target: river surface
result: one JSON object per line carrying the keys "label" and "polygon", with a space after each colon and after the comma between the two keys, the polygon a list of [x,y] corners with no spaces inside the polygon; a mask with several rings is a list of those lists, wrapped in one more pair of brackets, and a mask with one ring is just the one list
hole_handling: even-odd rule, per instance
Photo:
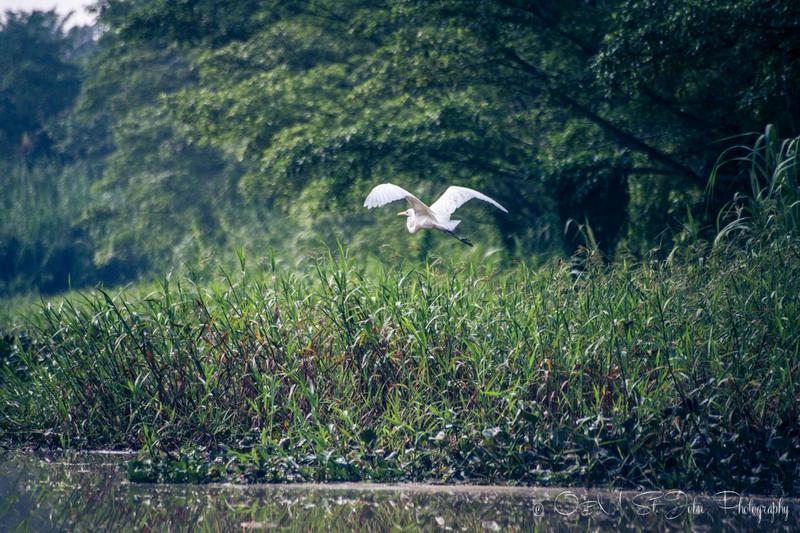
{"label": "river surface", "polygon": [[674,530],[713,531],[800,531],[800,499],[762,498],[729,494],[707,495],[689,494],[678,491],[624,492],[567,488],[522,488],[475,486],[444,486],[411,484],[239,485],[219,484],[201,485],[141,484],[127,482],[124,465],[128,455],[91,453],[64,455],[46,455],[22,452],[0,452],[0,531],[250,531],[254,530],[333,531],[532,531],[609,530],[655,531]]}

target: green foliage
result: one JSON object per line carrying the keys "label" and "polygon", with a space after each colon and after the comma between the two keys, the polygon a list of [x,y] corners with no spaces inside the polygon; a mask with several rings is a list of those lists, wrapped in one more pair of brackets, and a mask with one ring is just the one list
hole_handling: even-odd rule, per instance
{"label": "green foliage", "polygon": [[764,238],[753,229],[768,227],[779,234],[794,234],[800,230],[800,137],[789,139],[780,139],[774,126],[768,126],[764,134],[758,135],[752,146],[738,145],[731,148],[721,155],[713,169],[707,189],[712,190],[718,185],[717,181],[724,166],[733,166],[750,184],[749,194],[735,196],[717,216],[717,241],[728,238],[732,233],[750,239]]}
{"label": "green foliage", "polygon": [[663,260],[637,262],[623,256],[608,267],[597,261],[596,239],[590,227],[577,227],[590,246],[578,269],[557,260],[536,268],[523,263],[501,271],[494,265],[401,262],[391,267],[329,255],[297,269],[273,256],[254,271],[240,251],[239,272],[199,286],[196,277],[163,280],[160,285],[112,295],[102,291],[70,297],[31,310],[0,342],[0,428],[14,442],[47,442],[80,447],[129,446],[143,449],[142,456],[129,464],[128,475],[134,481],[204,482],[231,479],[243,481],[455,480],[599,484],[798,493],[798,365],[786,364],[800,351],[800,333],[793,318],[799,313],[798,139],[780,140],[771,126],[749,146],[736,146],[719,158],[707,187],[715,188],[722,166],[731,165],[748,176],[752,191],[721,212],[719,233],[709,246],[692,233]]}
{"label": "green foliage", "polygon": [[215,279],[200,284],[196,276],[165,278],[159,283],[113,294],[100,290],[66,297],[34,307],[14,320],[0,341],[0,428],[8,440],[86,447],[124,446],[142,449],[141,457],[129,464],[129,478],[138,481],[202,482],[229,479],[244,481],[424,480],[602,484],[797,494],[800,489],[800,413],[797,408],[799,366],[792,363],[800,348],[800,248],[797,199],[798,139],[781,141],[771,126],[749,146],[736,147],[721,156],[708,185],[715,188],[722,166],[734,165],[749,177],[753,193],[720,213],[720,230],[711,244],[689,232],[665,259],[636,261],[624,255],[608,266],[599,260],[592,229],[579,227],[591,247],[580,258],[580,269],[556,259],[538,267],[523,263],[501,270],[494,264],[404,261],[375,263],[350,258],[344,250],[296,267],[273,255],[254,269],[241,251],[235,276],[221,269]]}
{"label": "green foliage", "polygon": [[93,164],[61,148],[65,120],[78,94],[84,74],[81,65],[93,52],[92,30],[88,28],[74,28],[66,33],[62,21],[54,11],[25,13],[6,12],[0,27],[0,118],[0,233],[0,295],[22,294],[35,290],[46,294],[101,281],[117,281],[110,272],[95,268],[92,258],[93,244],[82,218],[84,210],[90,203],[89,188],[99,174]]}
{"label": "green foliage", "polygon": [[[266,4],[237,37],[181,33],[181,27],[169,27],[177,41],[197,47],[198,40],[212,46],[195,60],[202,80],[171,98],[177,119],[189,126],[198,142],[213,145],[242,161],[245,172],[241,183],[248,195],[256,195],[291,213],[291,199],[307,187],[326,190],[340,209],[350,210],[377,179],[390,176],[406,183],[456,181],[488,190],[512,209],[508,220],[495,214],[492,221],[509,237],[502,244],[524,243],[524,252],[548,249],[569,219],[591,223],[604,250],[612,252],[630,221],[627,246],[644,252],[654,243],[639,228],[669,246],[680,225],[664,218],[663,202],[681,202],[667,208],[707,223],[700,193],[715,155],[727,145],[713,143],[771,119],[793,133],[799,110],[787,100],[793,89],[779,79],[796,79],[798,43],[789,30],[799,14],[788,2],[657,4],[645,2],[586,3],[442,2],[391,1],[368,4],[353,2]],[[733,175],[713,199],[713,212],[746,184]],[[630,191],[629,177],[668,185],[660,196]],[[154,24],[152,18],[126,25],[127,36],[141,40]],[[181,24],[206,20],[214,10],[212,4],[202,4]],[[736,50],[758,48],[757,54],[731,53],[726,39],[737,41]],[[327,202],[311,207],[313,213],[323,212],[331,206]],[[567,234],[567,251],[574,251],[575,241]],[[725,96],[720,98],[719,83],[726,82]],[[629,207],[631,192],[639,204]],[[749,81],[758,78],[757,90]]]}
{"label": "green foliage", "polygon": [[[104,1],[98,4],[106,31],[91,54],[64,35],[54,14],[12,15],[0,28],[0,64],[7,66],[0,88],[0,145],[4,150],[0,229],[0,293],[52,292],[99,281],[108,284],[174,270],[158,284],[72,294],[15,316],[0,338],[0,428],[10,440],[86,447],[133,446],[146,453],[129,467],[130,478],[150,481],[425,479],[666,486],[800,493],[798,387],[800,244],[797,81],[800,13],[791,1],[677,2],[358,1],[222,2]],[[453,181],[487,191],[512,210],[510,216],[465,206],[465,228],[481,232],[484,245],[469,249],[431,233],[409,237],[391,212],[368,212],[359,206],[369,187],[390,179],[429,199]],[[535,257],[560,248],[570,254],[582,245],[571,263]],[[306,259],[320,244],[341,249],[338,257]],[[759,131],[764,123],[777,124],[743,145],[741,131]]]}
{"label": "green foliage", "polygon": [[210,255],[233,261],[228,250],[242,248],[254,253],[271,245],[282,254],[299,253],[309,241],[343,242],[355,252],[382,255],[387,247],[408,248],[407,256],[422,258],[439,253],[474,254],[428,236],[413,239],[389,230],[382,215],[362,213],[361,200],[373,185],[390,179],[428,198],[454,182],[484,190],[509,208],[510,214],[467,208],[463,231],[480,232],[485,252],[501,248],[512,258],[574,253],[589,228],[595,244],[608,259],[618,250],[642,257],[657,248],[662,257],[694,236],[713,237],[717,213],[735,194],[751,194],[750,178],[735,165],[720,166],[715,188],[704,190],[718,153],[736,146],[740,132],[761,130],[767,122],[789,136],[797,136],[800,44],[796,34],[800,13],[790,0],[755,0],[691,2],[611,1],[524,2],[516,0],[240,1],[103,0],[97,4],[103,31],[82,28],[65,34],[55,13],[10,14],[0,29],[0,62],[8,67],[0,89],[0,148],[35,159],[47,152],[50,163],[84,167],[93,192],[79,218],[63,222],[89,236],[94,272],[116,271],[120,280],[166,272]]}
{"label": "green foliage", "polygon": [[49,122],[72,104],[80,89],[81,73],[79,66],[69,59],[79,42],[79,31],[67,35],[63,32],[62,21],[54,11],[25,14],[7,11],[0,24],[0,94],[0,158],[6,160],[14,156],[30,158],[49,151],[52,140],[44,131]]}
{"label": "green foliage", "polygon": [[638,263],[625,259],[608,268],[590,260],[579,275],[558,261],[536,269],[521,265],[500,274],[493,268],[432,263],[423,268],[401,265],[370,272],[346,256],[322,258],[302,270],[286,270],[277,262],[264,274],[252,274],[242,257],[240,273],[200,286],[190,279],[166,279],[158,286],[118,293],[94,292],[67,298],[32,311],[6,343],[0,427],[17,441],[57,439],[78,447],[141,446],[146,455],[130,465],[131,479],[156,481],[265,480],[464,480],[631,485],[798,493],[798,367],[789,363],[800,348],[800,335],[795,318],[800,311],[800,244],[796,236],[766,227],[746,246],[721,239],[713,249],[700,243],[667,261]]}
{"label": "green foliage", "polygon": [[115,144],[129,146],[128,150],[116,150],[108,159],[103,179],[94,185],[95,191],[109,200],[93,208],[89,215],[100,246],[94,259],[99,266],[115,261],[136,266],[142,274],[154,266],[165,269],[178,257],[200,257],[205,243],[220,244],[222,210],[231,213],[236,204],[235,185],[237,174],[235,167],[226,164],[214,151],[193,146],[176,133],[161,109],[147,107],[131,112],[115,126]]}
{"label": "green foliage", "polygon": [[0,218],[0,295],[23,293],[36,286],[43,294],[66,290],[70,283],[79,286],[95,281],[99,274],[93,269],[91,241],[80,221],[82,212],[88,203],[87,196],[91,178],[82,164],[66,168],[52,161],[42,160],[30,168],[10,162],[0,162],[0,186],[4,192],[0,199],[0,210],[4,214]]}

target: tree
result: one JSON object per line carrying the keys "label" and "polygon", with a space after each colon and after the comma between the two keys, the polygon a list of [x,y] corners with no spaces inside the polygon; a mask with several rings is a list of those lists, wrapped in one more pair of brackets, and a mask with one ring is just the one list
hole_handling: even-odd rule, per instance
{"label": "tree", "polygon": [[53,140],[45,129],[56,117],[70,107],[77,95],[81,84],[81,74],[79,66],[70,60],[79,33],[65,34],[63,26],[64,21],[54,11],[23,13],[6,11],[4,19],[0,23],[0,89],[0,155],[6,158],[17,156],[27,159],[48,153]]}
{"label": "tree", "polygon": [[[198,79],[166,93],[167,108],[188,142],[210,147],[243,166],[240,188],[249,199],[259,198],[276,210],[292,205],[320,215],[335,205],[357,220],[356,199],[378,180],[397,179],[421,193],[434,193],[443,184],[455,181],[484,189],[509,206],[512,216],[485,215],[506,237],[504,244],[523,243],[524,253],[550,247],[569,219],[592,225],[601,247],[610,253],[629,227],[627,242],[645,248],[670,224],[667,234],[680,230],[676,220],[688,207],[702,220],[702,190],[717,154],[734,142],[730,137],[774,121],[790,136],[796,132],[799,108],[790,95],[797,94],[800,14],[793,2],[757,0],[664,3],[640,0],[541,2],[514,0],[381,0],[246,2],[228,12],[215,0],[168,2],[154,0],[131,3],[108,0],[102,4],[107,20],[127,45],[181,48]],[[732,173],[711,200],[717,205],[747,185]],[[575,235],[570,233],[565,244],[572,252]]]}

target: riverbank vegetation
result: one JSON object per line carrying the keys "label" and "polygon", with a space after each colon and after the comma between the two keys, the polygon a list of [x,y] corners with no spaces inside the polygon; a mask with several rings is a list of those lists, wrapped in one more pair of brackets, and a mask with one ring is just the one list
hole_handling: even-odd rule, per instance
{"label": "riverbank vegetation", "polygon": [[12,439],[74,447],[126,447],[146,450],[141,460],[131,463],[131,479],[186,481],[230,479],[253,481],[339,480],[414,480],[598,484],[797,493],[800,486],[800,365],[800,239],[796,183],[798,139],[780,143],[766,135],[747,152],[756,188],[752,197],[732,203],[714,242],[698,240],[674,249],[667,259],[603,261],[588,248],[571,263],[555,259],[537,267],[522,263],[506,268],[440,259],[421,266],[398,258],[397,265],[369,265],[341,250],[292,270],[271,257],[265,270],[250,271],[244,256],[236,273],[221,271],[212,283],[166,277],[158,284],[120,291],[91,291],[57,300],[29,312],[17,336],[4,349],[1,425]]}
{"label": "riverbank vegetation", "polygon": [[[800,236],[798,63],[800,11],[790,1],[546,3],[391,0],[387,2],[182,2],[101,0],[98,27],[67,30],[55,13],[7,14],[0,26],[0,63],[8,73],[0,87],[0,296],[0,441],[13,445],[138,449],[142,456],[130,464],[130,479],[174,481],[420,480],[525,483],[570,483],[800,494]],[[365,192],[382,181],[393,181],[427,197],[454,183],[480,188],[509,208],[509,215],[465,207],[462,227],[476,247],[428,234],[409,236],[389,213],[361,209]]]}

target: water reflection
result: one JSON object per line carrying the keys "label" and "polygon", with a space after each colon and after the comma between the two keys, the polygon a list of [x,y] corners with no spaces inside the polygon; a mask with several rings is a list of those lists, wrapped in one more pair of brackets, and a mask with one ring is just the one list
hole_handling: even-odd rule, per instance
{"label": "water reflection", "polygon": [[0,455],[0,531],[15,530],[47,531],[54,530],[168,530],[217,531],[279,529],[303,531],[314,530],[386,531],[449,530],[475,531],[480,530],[562,531],[571,530],[675,530],[800,531],[800,500],[741,498],[731,493],[712,497],[672,492],[625,493],[563,489],[503,489],[456,487],[358,485],[305,486],[158,485],[132,484],[125,479],[122,456],[87,454],[57,457],[11,452]]}

